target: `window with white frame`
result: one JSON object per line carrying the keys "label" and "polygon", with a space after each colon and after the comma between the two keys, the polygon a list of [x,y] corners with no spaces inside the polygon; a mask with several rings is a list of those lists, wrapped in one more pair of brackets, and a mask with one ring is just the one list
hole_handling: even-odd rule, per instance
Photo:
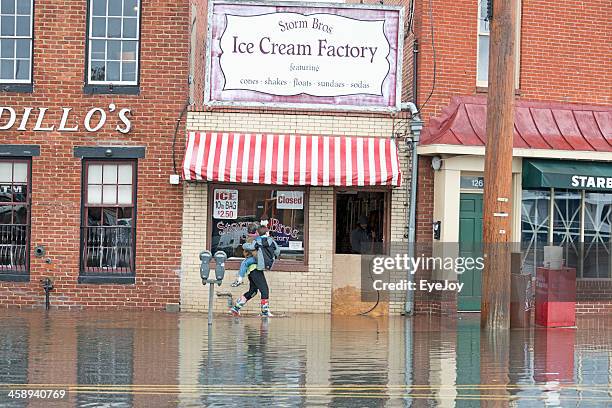
{"label": "window with white frame", "polygon": [[82,243],[81,247],[82,265],[81,276],[92,275],[134,276],[136,191],[135,187],[136,167],[136,162],[132,161],[119,162],[113,161],[90,161],[85,163],[85,180],[83,193],[84,205],[82,224]]}
{"label": "window with white frame", "polygon": [[[477,86],[488,87],[489,52],[490,34],[490,22],[487,18],[487,5],[489,0],[479,0],[478,21],[477,64],[477,79],[476,77]],[[517,0],[517,8],[515,52],[516,67],[515,68],[515,83],[517,89],[519,84],[520,62],[520,31],[521,1]]]}
{"label": "window with white frame", "polygon": [[140,33],[140,0],[89,0],[88,56],[88,66],[87,79],[88,84],[131,86],[138,86],[139,43]]}
{"label": "window with white frame", "polygon": [[31,83],[32,77],[32,30],[33,0],[0,0],[0,83],[25,84]]}

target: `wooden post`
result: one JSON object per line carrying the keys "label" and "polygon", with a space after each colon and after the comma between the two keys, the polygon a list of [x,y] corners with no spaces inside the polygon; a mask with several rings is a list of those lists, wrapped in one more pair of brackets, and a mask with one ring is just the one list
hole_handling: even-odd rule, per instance
{"label": "wooden post", "polygon": [[516,0],[494,0],[490,31],[490,37],[487,116],[487,140],[485,156],[485,178],[483,212],[483,237],[485,260],[482,283],[481,326],[485,328],[510,328],[510,264],[512,169],[513,126],[514,118],[516,14]]}

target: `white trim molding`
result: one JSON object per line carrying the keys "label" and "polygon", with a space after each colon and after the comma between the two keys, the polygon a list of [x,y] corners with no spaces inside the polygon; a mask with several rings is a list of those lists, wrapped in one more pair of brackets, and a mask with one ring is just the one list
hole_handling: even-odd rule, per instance
{"label": "white trim molding", "polygon": [[[569,160],[599,161],[612,162],[612,152],[583,151],[567,150],[537,149],[513,148],[513,157],[532,158],[564,159]],[[420,145],[417,150],[418,155],[427,156],[442,154],[462,155],[485,156],[485,146],[473,146],[440,144],[433,144],[431,145]]]}

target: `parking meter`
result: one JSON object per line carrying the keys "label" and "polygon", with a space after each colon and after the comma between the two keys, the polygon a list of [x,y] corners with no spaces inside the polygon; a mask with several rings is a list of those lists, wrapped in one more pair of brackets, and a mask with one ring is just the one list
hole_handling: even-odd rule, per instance
{"label": "parking meter", "polygon": [[212,254],[210,251],[206,250],[200,253],[201,266],[200,267],[200,273],[203,285],[206,285],[210,272],[210,261],[212,258]]}
{"label": "parking meter", "polygon": [[217,283],[219,285],[221,285],[221,283],[224,277],[225,271],[225,262],[227,258],[227,256],[225,252],[221,251],[217,251],[214,255],[214,258],[216,263],[215,272]]}

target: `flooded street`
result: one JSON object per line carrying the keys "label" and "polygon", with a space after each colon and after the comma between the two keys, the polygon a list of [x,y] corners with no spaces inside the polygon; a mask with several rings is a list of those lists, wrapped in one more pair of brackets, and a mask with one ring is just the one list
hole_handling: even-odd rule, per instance
{"label": "flooded street", "polygon": [[[579,318],[578,329],[536,329],[514,330],[495,335],[480,332],[478,315],[461,315],[459,319],[413,318],[334,317],[323,315],[298,315],[263,320],[258,317],[233,318],[218,316],[210,334],[205,315],[191,314],[116,312],[21,311],[3,309],[0,314],[0,407],[415,407],[446,407],[509,406],[606,407],[612,399],[612,318]],[[66,390],[63,399],[10,398],[10,390]]]}

